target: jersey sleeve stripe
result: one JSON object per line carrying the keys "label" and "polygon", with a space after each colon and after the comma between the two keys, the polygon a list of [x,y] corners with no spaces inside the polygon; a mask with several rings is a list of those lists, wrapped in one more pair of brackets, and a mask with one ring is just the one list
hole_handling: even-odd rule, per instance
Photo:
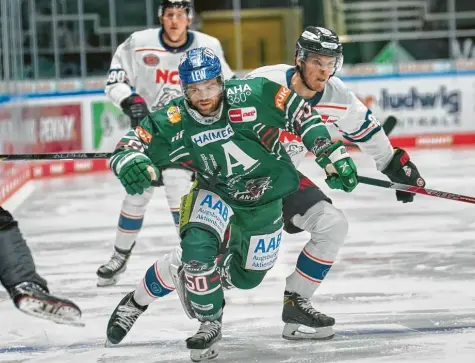
{"label": "jersey sleeve stripe", "polygon": [[312,125],[305,129],[305,131],[299,136],[303,139],[306,134],[312,129],[316,127],[323,127],[327,128],[326,127],[323,123],[318,123],[320,124],[316,124]]}
{"label": "jersey sleeve stripe", "polygon": [[370,128],[369,128],[365,130],[360,134],[356,136],[351,136],[345,133],[343,133],[343,137],[347,140],[355,143],[368,141],[375,134],[381,130],[381,126],[378,125],[373,123]]}
{"label": "jersey sleeve stripe", "polygon": [[345,106],[332,105],[328,104],[319,104],[313,107],[318,108],[327,108],[343,110],[347,110],[349,108]]}

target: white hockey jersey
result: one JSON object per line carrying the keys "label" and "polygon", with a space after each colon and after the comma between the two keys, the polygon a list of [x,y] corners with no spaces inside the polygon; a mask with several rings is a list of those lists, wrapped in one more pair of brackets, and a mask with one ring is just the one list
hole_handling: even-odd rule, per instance
{"label": "white hockey jersey", "polygon": [[123,43],[119,45],[112,59],[105,91],[116,106],[120,107],[120,103],[132,93],[131,88],[135,88],[135,92],[144,98],[150,110],[153,111],[162,107],[173,99],[181,95],[180,83],[178,69],[180,57],[188,50],[199,47],[209,47],[220,58],[225,79],[231,78],[234,74],[225,60],[222,48],[218,39],[197,31],[189,31],[187,44],[179,48],[170,48],[162,41],[162,28],[154,28],[132,33]]}
{"label": "white hockey jersey", "polygon": [[[383,170],[392,158],[394,153],[392,146],[387,136],[381,128],[380,124],[369,109],[350,91],[338,77],[333,76],[328,81],[323,91],[318,93],[311,99],[307,100],[321,115],[331,134],[335,135],[335,129],[345,139],[358,145],[362,151],[372,156],[375,161],[378,170]],[[280,64],[258,68],[247,74],[245,78],[263,77],[292,89],[291,80],[296,70],[294,66]],[[307,152],[304,145],[297,136],[281,131],[281,140],[294,164],[298,165]]]}

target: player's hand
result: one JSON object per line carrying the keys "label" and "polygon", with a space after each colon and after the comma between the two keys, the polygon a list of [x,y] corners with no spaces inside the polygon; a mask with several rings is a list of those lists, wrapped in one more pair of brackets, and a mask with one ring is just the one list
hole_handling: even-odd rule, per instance
{"label": "player's hand", "polygon": [[149,111],[145,101],[142,97],[134,93],[122,101],[120,105],[123,111],[131,120],[131,127],[133,128],[137,126],[139,122],[149,115]]}
{"label": "player's hand", "polygon": [[[423,187],[426,185],[425,181],[421,176],[416,166],[410,160],[408,153],[404,150],[399,148],[395,148],[395,152],[393,157],[387,166],[382,172],[393,182]],[[396,196],[397,200],[406,203],[413,201],[415,194],[401,191],[396,191]]]}
{"label": "player's hand", "polygon": [[343,190],[346,192],[350,192],[357,186],[358,182],[356,166],[345,147],[341,141],[334,143],[327,139],[317,139],[314,147],[312,150],[316,156],[316,161],[320,167],[324,169],[327,175],[326,182],[330,188]]}
{"label": "player's hand", "polygon": [[118,177],[122,184],[125,188],[127,193],[131,195],[142,194],[144,190],[151,186],[152,181],[158,180],[160,175],[159,170],[155,167],[147,156],[141,154],[126,162],[121,168]]}

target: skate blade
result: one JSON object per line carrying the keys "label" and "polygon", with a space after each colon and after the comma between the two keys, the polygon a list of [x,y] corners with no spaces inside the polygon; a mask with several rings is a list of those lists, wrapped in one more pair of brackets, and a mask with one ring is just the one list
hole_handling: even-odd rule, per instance
{"label": "skate blade", "polygon": [[112,278],[108,279],[100,277],[98,277],[97,282],[97,287],[106,287],[116,285],[120,278],[120,277],[121,276],[117,275]]}
{"label": "skate blade", "polygon": [[333,327],[329,326],[330,327],[313,328],[305,326],[298,324],[293,324],[287,323],[284,327],[282,334],[282,338],[289,340],[329,340],[333,338],[334,334]]}
{"label": "skate blade", "polygon": [[219,355],[218,345],[219,344],[215,343],[214,344],[209,347],[210,348],[202,349],[191,349],[190,352],[190,357],[191,361],[195,362],[199,362],[209,360],[211,360],[215,358]]}
{"label": "skate blade", "polygon": [[77,310],[71,307],[67,306],[63,306],[55,310],[60,311],[64,314],[65,313],[71,313],[68,315],[59,315],[52,313],[44,311],[42,308],[45,303],[34,299],[23,298],[18,307],[19,310],[28,315],[47,320],[51,321],[58,324],[67,325],[78,327],[83,327],[86,325],[80,319],[81,315]]}
{"label": "skate blade", "polygon": [[111,348],[116,346],[118,345],[112,342],[108,339],[106,337],[106,340],[104,344],[104,347],[109,348]]}
{"label": "skate blade", "polygon": [[176,291],[179,297],[179,299],[186,314],[190,319],[195,319],[196,316],[193,310],[189,301],[186,296],[185,286],[184,286],[183,282],[178,273],[178,269],[175,265],[170,265],[170,270],[172,279],[174,283]]}

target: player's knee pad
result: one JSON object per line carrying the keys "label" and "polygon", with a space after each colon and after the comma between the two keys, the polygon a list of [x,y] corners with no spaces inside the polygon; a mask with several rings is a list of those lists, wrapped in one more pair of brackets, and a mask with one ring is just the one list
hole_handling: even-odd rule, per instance
{"label": "player's knee pad", "polygon": [[182,197],[180,208],[180,235],[183,239],[188,231],[192,229],[197,229],[206,231],[215,236],[219,245],[223,242],[225,233],[230,222],[233,212],[232,208],[215,193],[202,189],[196,189]]}
{"label": "player's knee pad", "polygon": [[154,191],[154,187],[146,188],[142,194],[137,194],[133,195],[127,194],[122,204],[122,211],[128,214],[135,215],[143,215],[149,203],[152,198]]}
{"label": "player's knee pad", "polygon": [[299,215],[295,216],[292,221],[295,225],[311,234],[311,242],[316,245],[320,245],[318,248],[322,257],[326,256],[331,259],[335,257],[338,251],[343,244],[348,232],[348,222],[343,212],[331,204],[325,201],[321,201],[310,208],[303,216]]}
{"label": "player's knee pad", "polygon": [[189,193],[192,184],[191,181],[193,172],[183,169],[166,169],[162,171],[162,178],[165,189],[166,196],[170,209],[175,210],[180,208],[181,198],[185,195]]}

